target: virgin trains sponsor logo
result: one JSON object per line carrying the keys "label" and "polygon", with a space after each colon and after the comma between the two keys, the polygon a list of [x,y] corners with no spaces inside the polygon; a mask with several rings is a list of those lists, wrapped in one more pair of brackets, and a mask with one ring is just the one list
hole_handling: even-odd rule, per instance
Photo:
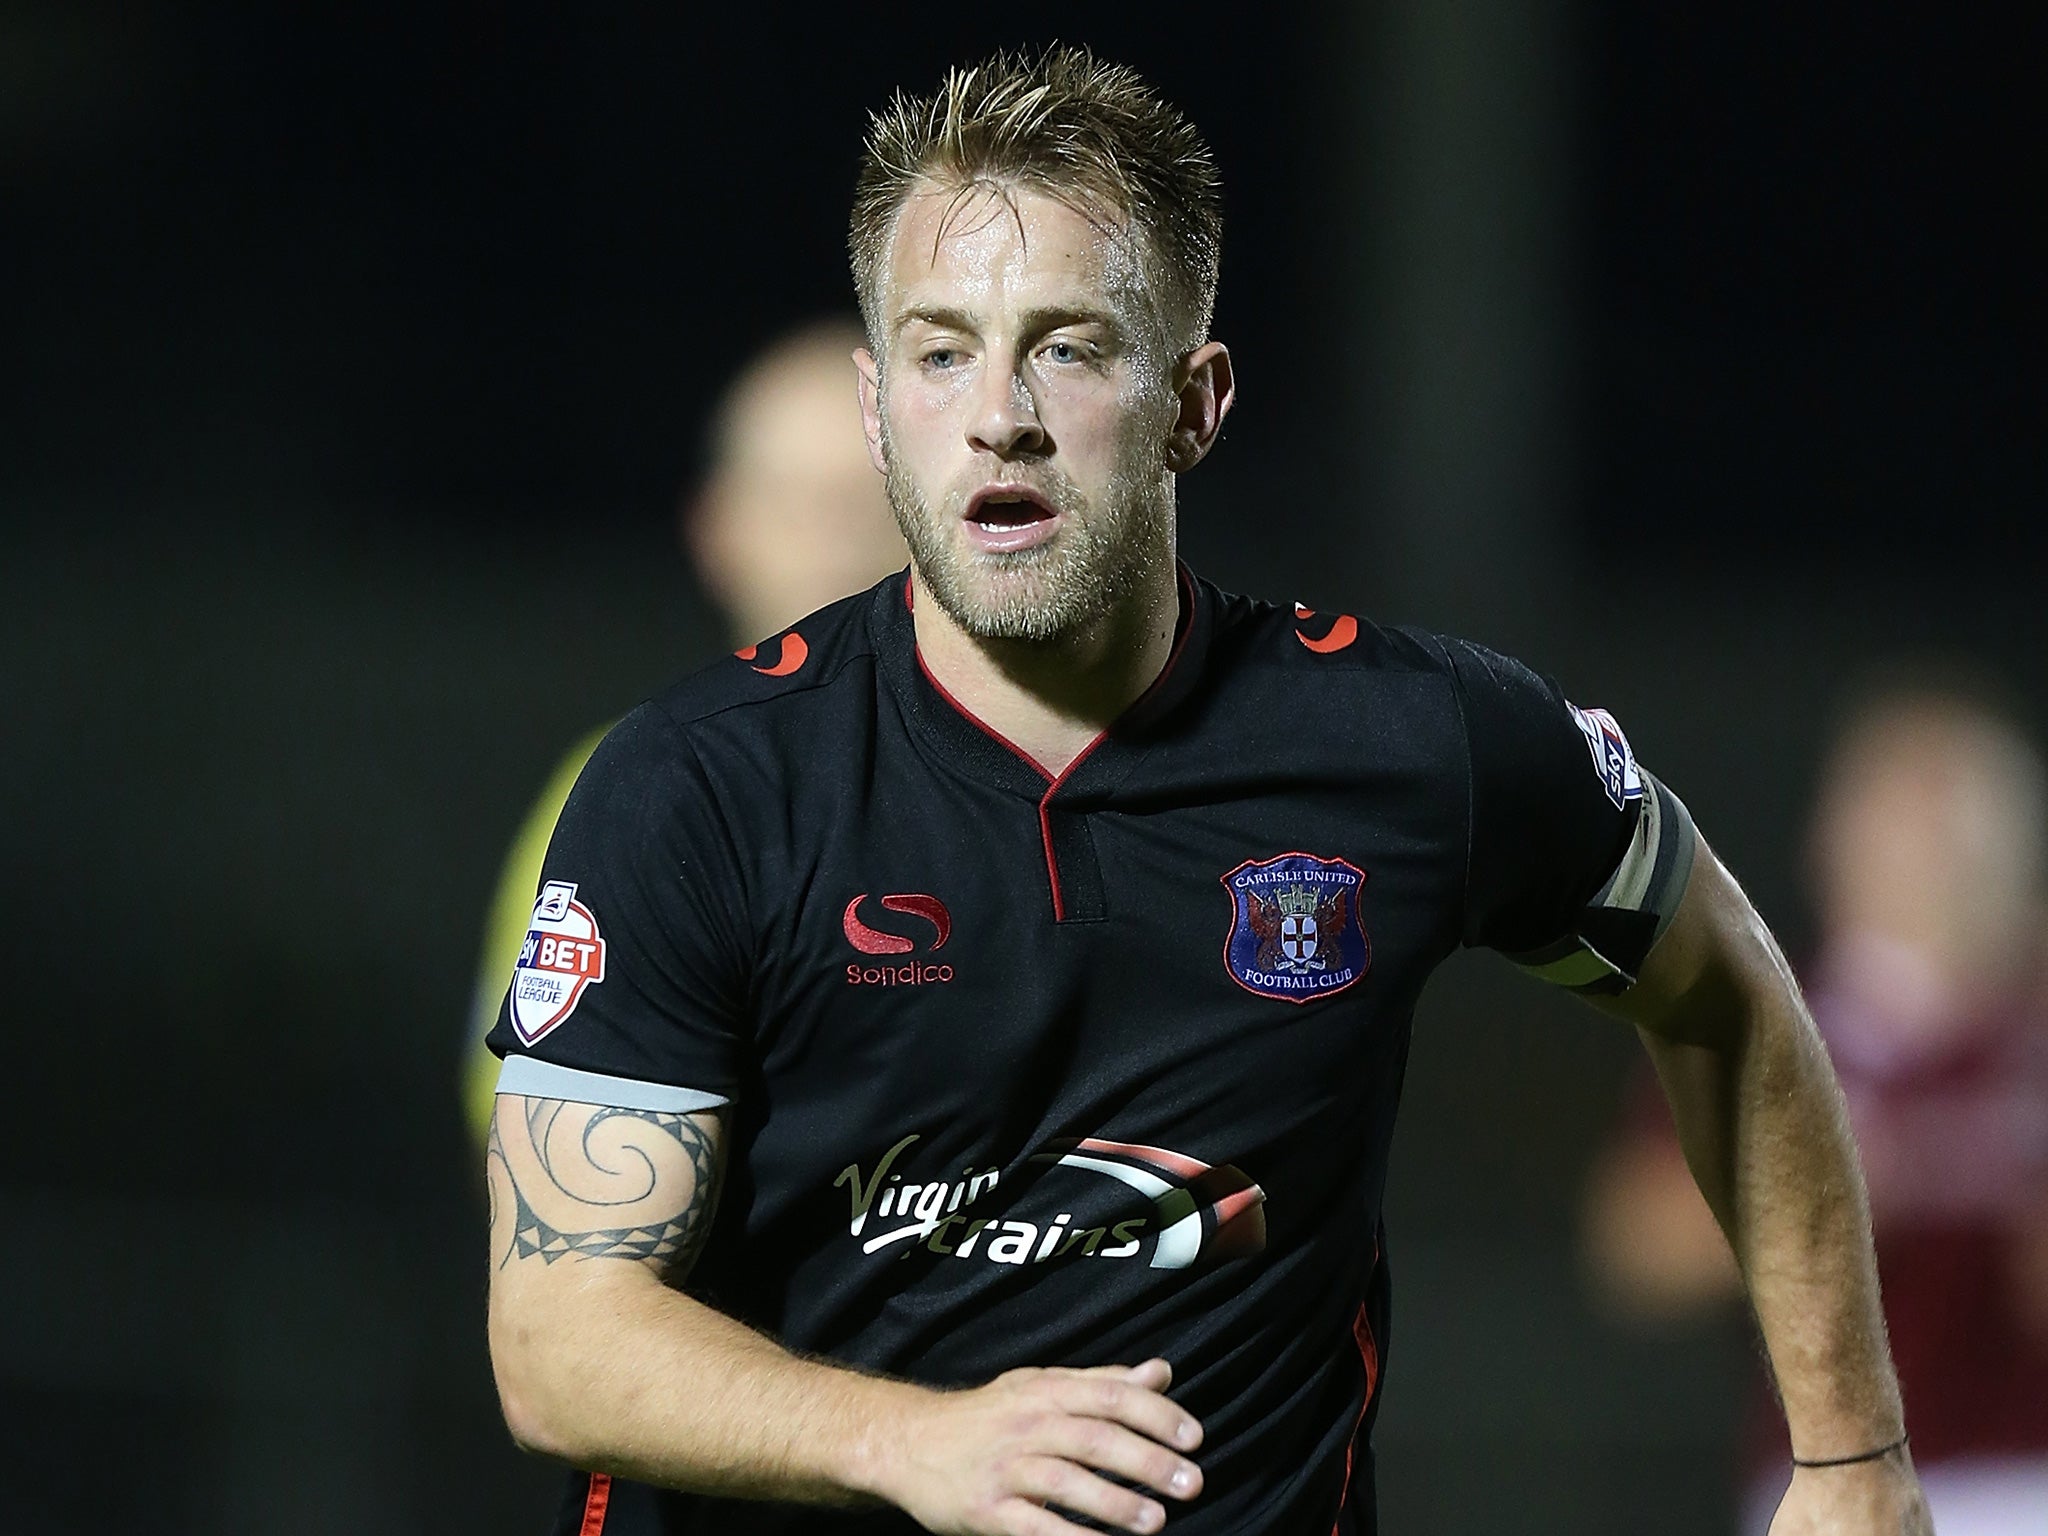
{"label": "virgin trains sponsor logo", "polygon": [[[872,956],[908,956],[920,950],[928,954],[944,948],[953,930],[949,910],[938,898],[922,893],[887,894],[879,898],[879,906],[887,913],[900,914],[921,920],[911,925],[925,944],[899,933],[870,926],[859,914],[869,894],[863,893],[849,900],[842,917],[842,928],[847,941],[862,954]],[[949,982],[955,977],[952,965],[914,959],[897,963],[846,965],[846,980],[849,985],[919,985]]]}
{"label": "virgin trains sponsor logo", "polygon": [[1224,965],[1234,980],[1257,995],[1301,1003],[1332,995],[1351,986],[1370,969],[1370,942],[1360,920],[1358,904],[1367,873],[1345,860],[1295,852],[1241,864],[1221,878],[1232,901],[1231,925],[1224,946]]}
{"label": "virgin trains sponsor logo", "polygon": [[[869,1169],[851,1163],[833,1182],[850,1196],[848,1232],[868,1255],[895,1249],[902,1258],[919,1251],[946,1258],[1022,1266],[1081,1260],[1137,1260],[1157,1269],[1185,1269],[1256,1253],[1265,1247],[1264,1190],[1234,1166],[1211,1166],[1167,1149],[1094,1138],[1057,1140],[1024,1161],[1035,1207],[1069,1205],[1048,1220],[1029,1220],[1005,1209],[1003,1171],[966,1166],[956,1175],[928,1182],[908,1180],[898,1165],[921,1138],[914,1133],[899,1140]],[[1101,1188],[1100,1179],[1112,1180],[1121,1190]]]}
{"label": "virgin trains sponsor logo", "polygon": [[515,1031],[529,1045],[567,1020],[588,987],[604,980],[606,946],[591,908],[576,900],[576,883],[548,881],[539,894],[515,968],[510,993],[510,1011]]}
{"label": "virgin trains sponsor logo", "polygon": [[1629,802],[1642,799],[1643,789],[1640,773],[1627,739],[1613,716],[1604,709],[1584,709],[1569,705],[1576,725],[1584,737],[1597,774],[1608,797],[1617,809],[1624,809]]}

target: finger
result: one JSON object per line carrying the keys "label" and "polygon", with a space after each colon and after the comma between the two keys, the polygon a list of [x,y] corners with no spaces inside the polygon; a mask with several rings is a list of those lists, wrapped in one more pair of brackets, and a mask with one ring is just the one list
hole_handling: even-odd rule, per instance
{"label": "finger", "polygon": [[1014,1376],[1033,1374],[1066,1378],[1103,1376],[1131,1382],[1151,1390],[1164,1391],[1172,1382],[1172,1367],[1164,1358],[1154,1357],[1136,1365],[1119,1364],[1088,1367],[1049,1367],[1034,1372],[1014,1371],[1005,1374]]}
{"label": "finger", "polygon": [[1008,1498],[995,1505],[992,1512],[998,1530],[1008,1536],[1071,1536],[1086,1536],[1083,1529],[1040,1505],[1023,1498]]}
{"label": "finger", "polygon": [[1203,1475],[1194,1463],[1119,1424],[1098,1418],[1058,1417],[1050,1420],[1035,1440],[1034,1449],[1043,1450],[1080,1465],[1113,1474],[1173,1498],[1188,1500],[1200,1493]]}
{"label": "finger", "polygon": [[[1066,1367],[1046,1368],[1036,1373],[1064,1377],[1106,1376],[1135,1383],[1151,1390],[1164,1391],[1172,1382],[1171,1364],[1162,1358],[1155,1357],[1135,1365],[1120,1364],[1078,1368]],[[1005,1373],[1015,1375],[1021,1372]]]}
{"label": "finger", "polygon": [[1190,1452],[1202,1443],[1202,1426],[1190,1413],[1160,1393],[1096,1371],[1073,1376],[1048,1379],[1047,1386],[1055,1402],[1068,1413],[1118,1422],[1165,1445]]}
{"label": "finger", "polygon": [[1012,1465],[1012,1484],[1016,1491],[1120,1529],[1142,1533],[1159,1532],[1165,1523],[1165,1509],[1155,1500],[1117,1485],[1072,1462],[1049,1456],[1019,1457]]}
{"label": "finger", "polygon": [[1154,1357],[1138,1365],[1124,1368],[1127,1380],[1153,1391],[1164,1392],[1170,1387],[1173,1375],[1171,1364],[1162,1358]]}

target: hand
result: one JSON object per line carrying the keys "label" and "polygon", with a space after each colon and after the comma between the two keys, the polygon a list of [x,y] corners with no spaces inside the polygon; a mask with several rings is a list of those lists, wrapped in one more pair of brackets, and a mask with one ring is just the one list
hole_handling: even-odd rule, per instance
{"label": "hand", "polygon": [[1792,1481],[1770,1527],[1770,1536],[1932,1536],[1933,1526],[1908,1453],[1903,1449],[1875,1461],[1830,1467],[1795,1468]]}
{"label": "hand", "polygon": [[1200,1424],[1163,1394],[1172,1380],[1169,1363],[1155,1358],[1135,1367],[1014,1370],[979,1388],[933,1394],[905,1421],[880,1491],[932,1532],[952,1536],[1062,1536],[1082,1530],[1045,1507],[1048,1503],[1133,1533],[1159,1532],[1166,1518],[1163,1504],[1096,1474],[1111,1473],[1171,1498],[1191,1500],[1203,1485],[1199,1468],[1179,1453],[1196,1449],[1203,1437]]}

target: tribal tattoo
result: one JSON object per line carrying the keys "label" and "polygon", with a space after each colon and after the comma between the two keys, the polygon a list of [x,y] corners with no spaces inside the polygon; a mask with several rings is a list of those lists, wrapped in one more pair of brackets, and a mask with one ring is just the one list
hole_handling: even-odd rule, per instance
{"label": "tribal tattoo", "polygon": [[[549,1266],[561,1258],[626,1258],[650,1263],[666,1273],[686,1273],[708,1232],[722,1167],[717,1117],[708,1113],[686,1115],[506,1095],[499,1098],[489,1141],[492,1241],[500,1266],[538,1254]],[[510,1233],[500,1226],[510,1210]]]}

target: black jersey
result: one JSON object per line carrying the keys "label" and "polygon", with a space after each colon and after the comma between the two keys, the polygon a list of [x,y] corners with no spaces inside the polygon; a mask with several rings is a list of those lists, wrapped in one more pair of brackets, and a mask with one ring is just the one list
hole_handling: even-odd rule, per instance
{"label": "black jersey", "polygon": [[[1055,779],[957,705],[920,663],[904,576],[832,607],[640,707],[603,742],[568,801],[548,856],[532,930],[490,1045],[508,1059],[502,1090],[647,1109],[730,1104],[727,1185],[690,1290],[796,1349],[934,1384],[977,1384],[1013,1367],[1170,1360],[1174,1396],[1205,1424],[1203,1495],[1168,1518],[1184,1536],[1373,1529],[1369,1436],[1389,1334],[1382,1187],[1416,999],[1433,968],[1458,945],[1491,945],[1572,986],[1623,985],[1684,875],[1678,805],[1638,772],[1617,727],[1513,662],[1466,643],[1232,597],[1183,573],[1181,624],[1169,665],[1147,694]],[[907,1517],[720,1503],[599,1481],[564,1514],[568,1532],[607,1497],[617,1531],[913,1530]]]}

